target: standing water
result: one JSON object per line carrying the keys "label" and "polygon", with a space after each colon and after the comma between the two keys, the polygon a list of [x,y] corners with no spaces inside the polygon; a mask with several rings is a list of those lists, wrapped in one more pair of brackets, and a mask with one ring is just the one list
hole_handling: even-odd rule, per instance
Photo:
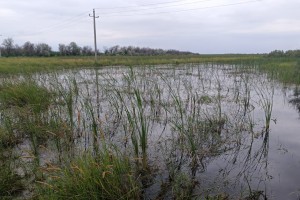
{"label": "standing water", "polygon": [[[10,121],[11,131],[21,137],[21,141],[16,144],[14,153],[21,155],[23,165],[16,167],[19,174],[29,170],[23,166],[32,164],[34,169],[46,168],[53,165],[64,166],[66,162],[86,151],[93,152],[94,156],[101,149],[117,148],[132,162],[141,186],[141,198],[148,199],[226,198],[235,199],[300,199],[300,154],[300,133],[298,91],[297,86],[285,86],[259,72],[253,67],[221,65],[190,65],[163,66],[132,68],[118,67],[99,69],[90,69],[44,74],[37,74],[29,78],[19,78],[21,83],[32,81],[50,91],[54,96],[46,110],[35,112],[24,118],[23,113],[26,103],[21,105],[22,111],[13,109],[10,105],[2,109],[1,122],[3,127]],[[24,119],[26,124],[32,124],[30,128],[24,126]],[[47,177],[47,170],[40,173]],[[36,159],[28,159],[31,155]],[[2,84],[7,84],[8,79]]]}

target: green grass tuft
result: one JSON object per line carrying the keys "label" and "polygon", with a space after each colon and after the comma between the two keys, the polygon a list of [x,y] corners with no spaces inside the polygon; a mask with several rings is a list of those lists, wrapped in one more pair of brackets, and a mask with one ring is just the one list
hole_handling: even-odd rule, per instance
{"label": "green grass tuft", "polygon": [[14,107],[23,108],[27,108],[31,110],[31,111],[35,113],[39,113],[46,110],[50,104],[51,96],[52,94],[44,87],[39,85],[32,81],[22,81],[24,82],[14,83],[5,83],[1,86],[0,87],[0,100],[2,109],[12,108]]}
{"label": "green grass tuft", "polygon": [[114,153],[107,151],[103,151],[95,158],[90,155],[85,155],[77,159],[61,169],[56,170],[56,172],[52,174],[48,174],[48,179],[44,182],[37,182],[38,188],[38,199],[75,199],[79,200],[86,199],[140,199],[140,185],[132,172],[131,166],[129,161],[125,156],[118,153]]}
{"label": "green grass tuft", "polygon": [[[5,148],[3,148],[0,143],[0,199],[14,199],[14,197],[20,193],[25,187],[21,176],[18,175],[13,169],[13,159],[7,154],[10,154],[9,150]],[[1,135],[0,136],[0,142],[3,139]]]}

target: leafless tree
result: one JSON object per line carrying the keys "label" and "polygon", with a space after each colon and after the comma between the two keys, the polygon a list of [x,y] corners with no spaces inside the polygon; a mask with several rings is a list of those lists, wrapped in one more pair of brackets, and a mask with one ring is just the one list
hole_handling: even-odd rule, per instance
{"label": "leafless tree", "polygon": [[4,51],[3,54],[5,54],[7,56],[11,56],[13,55],[14,47],[14,40],[11,38],[6,38],[8,39],[4,39],[2,43],[3,47],[4,47]]}
{"label": "leafless tree", "polygon": [[37,56],[50,56],[51,54],[51,48],[48,44],[42,43],[40,43],[36,45],[35,51]]}
{"label": "leafless tree", "polygon": [[34,56],[35,54],[35,45],[32,43],[28,41],[24,43],[22,47],[23,48],[23,52],[24,56]]}

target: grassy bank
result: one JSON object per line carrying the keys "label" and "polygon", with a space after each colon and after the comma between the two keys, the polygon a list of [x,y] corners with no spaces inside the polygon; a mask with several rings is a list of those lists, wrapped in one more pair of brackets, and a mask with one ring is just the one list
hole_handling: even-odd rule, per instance
{"label": "grassy bank", "polygon": [[95,57],[51,57],[47,58],[41,57],[26,57],[0,58],[0,73],[3,74],[29,73],[50,70],[69,69],[93,67],[110,66],[122,65],[127,66],[152,65],[163,64],[172,64],[195,63],[205,63],[209,62],[218,63],[249,63],[258,61],[262,59],[262,56],[258,55],[181,55],[177,56],[173,55],[167,55],[163,56],[100,56],[95,64]]}
{"label": "grassy bank", "polygon": [[148,65],[171,64],[203,63],[228,64],[245,65],[256,66],[261,70],[268,73],[273,77],[285,83],[289,83],[300,84],[300,58],[291,58],[287,57],[283,58],[273,58],[263,55],[247,54],[249,55],[235,54],[222,55],[174,55],[152,56],[99,56],[96,63],[94,57],[18,57],[7,58],[3,57],[0,60],[0,74],[4,75],[11,74],[30,73],[46,71],[54,71],[64,69],[74,69],[109,66],[143,66]]}
{"label": "grassy bank", "polygon": [[278,80],[286,84],[295,84],[299,85],[300,83],[300,58],[266,58],[262,60],[261,61],[259,67],[260,70],[269,74],[271,78],[277,79]]}

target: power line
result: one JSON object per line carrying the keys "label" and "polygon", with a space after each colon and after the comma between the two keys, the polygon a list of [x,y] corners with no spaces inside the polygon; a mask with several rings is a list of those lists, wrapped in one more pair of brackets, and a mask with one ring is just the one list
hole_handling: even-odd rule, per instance
{"label": "power line", "polygon": [[61,21],[59,23],[51,25],[39,31],[42,31],[40,32],[46,31],[53,28],[57,28],[62,26],[66,26],[64,25],[71,23],[75,20],[80,19],[84,16],[86,15],[87,16],[89,12],[90,11],[85,11],[87,12],[84,12],[74,16]]}
{"label": "power line", "polygon": [[21,36],[28,36],[41,34],[45,33],[60,32],[76,24],[78,24],[78,22],[81,22],[87,20],[87,18],[83,18],[84,15],[88,16],[88,12],[84,12],[83,14],[77,15],[73,17],[67,19],[54,25],[47,27],[38,31],[29,33],[28,34],[24,34]]}
{"label": "power line", "polygon": [[226,7],[239,5],[252,3],[257,2],[263,1],[261,0],[251,0],[249,1],[244,1],[235,3],[227,4],[223,4],[212,6],[203,7],[197,8],[186,9],[170,11],[151,12],[145,13],[126,14],[122,14],[121,12],[113,14],[109,14],[103,15],[103,17],[107,17],[122,16],[131,16],[150,15],[163,14],[174,13],[190,11],[199,10],[210,9],[215,8]]}
{"label": "power line", "polygon": [[[140,5],[128,6],[117,7],[105,8],[96,8],[94,9],[105,10],[115,10],[119,9],[134,8],[141,7],[156,6],[168,4],[171,4],[184,2],[187,0],[176,0],[178,1],[173,1],[158,3],[144,4]],[[207,1],[213,1],[211,0],[203,0],[201,1],[198,2]],[[187,1],[186,3],[188,3]]]}
{"label": "power line", "polygon": [[[176,10],[149,12],[143,12],[143,11],[156,9],[163,8],[173,7],[183,5],[193,4],[210,1],[215,1],[213,0],[202,0],[186,2],[181,0],[172,1],[160,3],[156,3],[139,5],[143,7],[150,6],[150,7],[142,9],[134,10],[129,10],[114,12],[105,12],[100,15],[104,17],[125,16],[131,16],[152,15],[163,14],[183,12],[191,11],[208,9],[233,6],[244,4],[247,4],[262,1],[264,0],[254,0],[242,1],[234,3],[222,4],[203,7],[183,9]],[[27,34],[25,36],[35,35],[39,34],[55,32],[60,32],[76,24],[76,25],[80,22],[87,20],[84,16],[88,14],[88,12],[83,12],[79,14],[68,18],[57,23],[35,32]],[[89,16],[94,18],[94,38],[96,34],[95,32],[96,30],[95,18],[97,18],[94,14]],[[136,8],[139,6],[129,6],[125,7],[116,7],[110,9],[127,8]],[[97,52],[96,39],[95,37],[95,52]],[[124,14],[124,13],[133,12],[130,14]],[[93,13],[96,12],[94,8]],[[174,3],[176,5],[170,5]],[[13,37],[18,36],[14,35]],[[95,8],[100,9],[102,8]]]}
{"label": "power line", "polygon": [[184,5],[196,4],[206,2],[213,1],[215,0],[203,0],[199,1],[187,2],[173,5],[157,6],[155,4],[155,7],[143,8],[138,8],[138,10],[136,9],[122,11],[114,12],[105,12],[101,14],[116,14],[123,13],[134,12],[138,12],[146,10],[150,10],[157,9],[165,8],[176,7]]}
{"label": "power line", "polygon": [[[164,8],[177,6],[191,4],[199,3],[203,2],[212,1],[214,0],[205,0],[189,2],[185,2],[181,0],[179,1],[172,1],[160,3],[144,4],[140,6],[156,6],[158,5],[179,3],[181,4],[164,6],[135,10],[131,10],[115,12],[105,13],[101,13],[101,16],[126,16],[147,15],[163,14],[172,13],[189,11],[207,9],[222,7],[232,6],[236,5],[245,4],[261,1],[263,0],[254,0],[238,2],[237,3],[225,4],[197,8],[185,9],[170,11],[149,12],[145,13],[139,13],[139,12],[147,10],[151,10],[160,8]],[[81,21],[85,20],[84,16],[88,14],[88,12],[86,11],[59,22],[59,23],[51,25],[38,31],[31,33],[25,35],[34,35],[52,32],[59,32]],[[114,7],[117,8],[132,8],[137,6],[128,6],[126,7]],[[128,14],[124,14],[122,13],[127,13],[130,12],[134,12],[136,13]],[[94,8],[97,9],[101,9],[99,8]]]}
{"label": "power line", "polygon": [[[88,21],[87,20],[87,18],[79,18],[75,19],[72,19],[74,20],[60,25],[58,25],[55,27],[50,28],[47,30],[43,30],[38,33],[50,32],[63,30],[70,27],[71,26],[76,25],[74,24],[78,24],[78,22]],[[57,29],[58,28],[60,29]]]}

